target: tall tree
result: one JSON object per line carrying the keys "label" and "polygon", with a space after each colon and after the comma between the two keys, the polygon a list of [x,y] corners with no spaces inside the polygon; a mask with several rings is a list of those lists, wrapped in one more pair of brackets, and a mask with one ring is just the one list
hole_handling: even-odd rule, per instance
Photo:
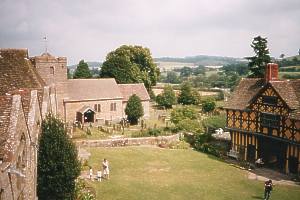
{"label": "tall tree", "polygon": [[260,36],[258,36],[253,39],[251,46],[253,48],[255,55],[251,57],[246,57],[247,60],[249,60],[248,66],[250,71],[250,73],[248,76],[248,77],[255,78],[263,78],[264,76],[265,68],[266,64],[270,62],[271,60],[269,53],[269,49],[267,47],[267,38],[264,38]]}
{"label": "tall tree", "polygon": [[100,73],[100,77],[110,77],[115,78],[118,83],[136,83],[143,82],[146,88],[150,91],[151,86],[156,85],[157,80],[159,75],[159,71],[158,67],[154,63],[149,49],[141,46],[130,46],[124,45],[111,52],[106,56],[106,60],[103,64]]}
{"label": "tall tree", "polygon": [[168,85],[167,84],[164,88],[163,92],[161,94],[157,95],[156,100],[156,101],[159,106],[162,106],[168,109],[168,108],[172,108],[173,105],[176,104],[176,96],[174,91],[172,87]]}
{"label": "tall tree", "polygon": [[41,136],[39,140],[38,159],[37,172],[38,176],[37,181],[37,193],[39,199],[53,199],[59,200],[70,199],[74,199],[75,191],[75,179],[79,176],[80,172],[80,163],[77,158],[77,150],[75,146],[69,138],[66,133],[63,123],[57,119],[52,116],[48,115],[42,123],[42,131]]}
{"label": "tall tree", "polygon": [[135,94],[133,94],[133,95],[129,97],[125,110],[125,114],[127,115],[127,119],[129,120],[130,124],[136,124],[138,123],[138,119],[144,115],[144,111],[143,108],[141,101],[141,99]]}
{"label": "tall tree", "polygon": [[87,63],[85,62],[83,61],[85,60],[81,60],[77,66],[77,67],[74,73],[73,77],[74,79],[87,78],[92,78],[92,75],[90,71]]}
{"label": "tall tree", "polygon": [[180,103],[184,105],[197,105],[199,103],[200,97],[200,96],[197,90],[193,88],[192,87],[191,83],[187,82],[184,82],[181,86],[181,91],[178,97],[178,103]]}

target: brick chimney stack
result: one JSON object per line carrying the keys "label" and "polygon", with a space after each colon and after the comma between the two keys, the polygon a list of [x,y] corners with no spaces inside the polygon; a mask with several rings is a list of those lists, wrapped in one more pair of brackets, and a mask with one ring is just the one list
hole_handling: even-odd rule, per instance
{"label": "brick chimney stack", "polygon": [[278,64],[274,63],[268,63],[265,70],[265,82],[267,83],[271,81],[275,81],[278,80]]}

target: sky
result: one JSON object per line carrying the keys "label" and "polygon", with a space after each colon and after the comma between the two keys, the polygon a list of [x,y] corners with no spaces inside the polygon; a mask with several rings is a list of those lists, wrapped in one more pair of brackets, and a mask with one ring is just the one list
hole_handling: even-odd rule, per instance
{"label": "sky", "polygon": [[104,61],[107,54],[122,45],[141,45],[150,49],[153,57],[181,57],[199,55],[213,55],[235,57],[242,57],[254,55],[250,45],[253,38],[259,35],[267,38],[271,56],[278,57],[282,53],[288,56],[296,55],[300,46],[300,0],[80,0],[0,0],[0,48],[28,48],[30,56],[41,55],[45,50],[45,43],[43,37],[47,36],[47,46],[50,53],[55,56],[63,56],[67,57],[69,65],[78,63],[82,59],[89,61]]}

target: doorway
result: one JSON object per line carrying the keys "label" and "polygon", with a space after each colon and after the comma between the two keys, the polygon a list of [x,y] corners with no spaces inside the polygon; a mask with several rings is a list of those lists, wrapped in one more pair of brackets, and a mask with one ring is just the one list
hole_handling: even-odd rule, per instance
{"label": "doorway", "polygon": [[94,115],[95,115],[94,111],[93,111],[90,109],[88,109],[84,114],[84,123],[93,123],[94,121]]}
{"label": "doorway", "polygon": [[263,161],[265,164],[265,166],[276,170],[284,171],[285,164],[286,158],[285,158],[287,150],[287,145],[286,143],[272,138],[261,136],[262,137],[258,137],[258,157],[263,159]]}

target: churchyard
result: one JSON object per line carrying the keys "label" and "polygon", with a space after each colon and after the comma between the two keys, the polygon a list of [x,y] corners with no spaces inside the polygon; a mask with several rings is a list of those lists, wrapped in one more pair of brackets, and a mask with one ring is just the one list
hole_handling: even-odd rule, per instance
{"label": "churchyard", "polygon": [[[101,169],[101,163],[103,158],[107,158],[110,163],[110,179],[100,182],[87,180],[87,185],[93,188],[92,190],[97,194],[97,199],[123,199],[138,200],[142,199],[146,200],[161,199],[170,199],[174,200],[191,199],[214,200],[229,199],[241,199],[246,200],[259,199],[263,199],[263,194],[264,182],[262,181],[247,179],[248,171],[236,167],[216,158],[216,157],[189,149],[166,149],[155,147],[142,147],[95,148],[86,148],[91,154],[87,164],[91,166],[95,170]],[[271,195],[271,199],[276,200],[286,200],[299,199],[300,195],[300,186],[278,185],[274,186],[274,190]]]}

